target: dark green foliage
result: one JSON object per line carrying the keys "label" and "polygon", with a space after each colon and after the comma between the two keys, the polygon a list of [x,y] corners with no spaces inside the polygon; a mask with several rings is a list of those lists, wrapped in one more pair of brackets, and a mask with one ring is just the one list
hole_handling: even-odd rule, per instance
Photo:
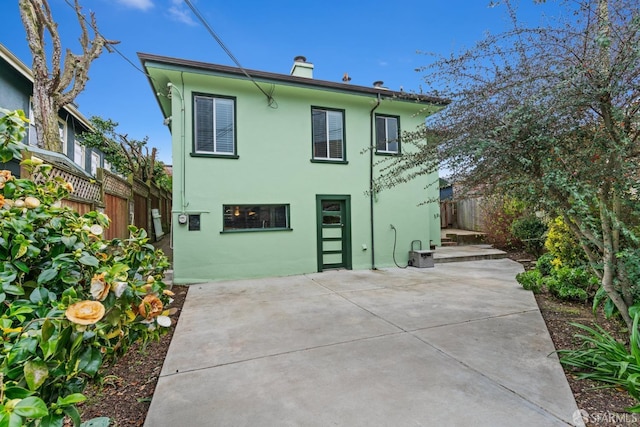
{"label": "dark green foliage", "polygon": [[540,256],[544,247],[544,235],[547,230],[546,224],[534,215],[526,215],[515,220],[511,225],[511,233],[522,242],[526,250],[533,255]]}
{"label": "dark green foliage", "polygon": [[[636,400],[640,400],[640,353],[638,329],[639,314],[634,315],[633,329],[631,333],[629,349],[622,343],[618,341],[598,325],[593,328],[580,324],[572,323],[572,325],[586,332],[586,334],[576,334],[576,337],[584,342],[579,350],[562,350],[558,351],[561,363],[576,370],[579,378],[595,380],[604,383],[609,387],[620,387],[628,391]],[[640,412],[640,404],[626,409],[631,412]]]}
{"label": "dark green foliage", "polygon": [[543,276],[547,276],[551,274],[553,268],[552,260],[554,259],[554,255],[550,253],[545,253],[538,258],[536,262],[536,268]]}
{"label": "dark green foliage", "polygon": [[585,301],[594,296],[599,286],[599,282],[598,278],[592,275],[586,268],[582,267],[570,268],[572,267],[562,267],[557,269],[552,269],[552,274],[544,279],[544,283],[552,294],[561,299],[576,300],[580,300]]}
{"label": "dark green foliage", "polygon": [[542,282],[543,284],[542,276],[540,272],[536,270],[529,270],[516,275],[516,279],[522,286],[525,290],[530,290],[534,293],[540,293],[542,289]]}

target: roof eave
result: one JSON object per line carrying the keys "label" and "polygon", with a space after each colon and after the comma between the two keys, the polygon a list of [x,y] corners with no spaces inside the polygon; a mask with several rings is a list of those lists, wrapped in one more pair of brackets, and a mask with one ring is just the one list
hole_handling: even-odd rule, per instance
{"label": "roof eave", "polygon": [[[383,88],[368,87],[308,78],[248,69],[244,69],[223,65],[169,57],[138,52],[138,56],[144,68],[150,62],[205,71],[213,72],[246,78],[246,74],[256,78],[277,82],[317,88],[329,89],[359,94],[384,97],[390,99],[396,99],[440,106],[444,107],[449,104],[449,100],[426,95],[395,91]],[[149,78],[150,83],[153,88],[153,83]]]}

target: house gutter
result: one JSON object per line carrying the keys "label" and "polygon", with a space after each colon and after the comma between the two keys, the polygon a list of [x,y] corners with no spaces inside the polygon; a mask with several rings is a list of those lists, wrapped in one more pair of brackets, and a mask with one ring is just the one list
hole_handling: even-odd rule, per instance
{"label": "house gutter", "polygon": [[375,130],[375,118],[374,113],[381,103],[381,96],[378,92],[375,106],[370,110],[370,160],[369,164],[370,174],[369,190],[370,208],[370,223],[371,245],[371,269],[376,271],[375,260],[375,245],[374,222],[374,170]]}

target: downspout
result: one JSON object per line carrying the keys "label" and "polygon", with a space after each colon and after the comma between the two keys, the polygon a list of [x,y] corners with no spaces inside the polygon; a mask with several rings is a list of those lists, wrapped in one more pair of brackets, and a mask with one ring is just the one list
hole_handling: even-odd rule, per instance
{"label": "downspout", "polygon": [[375,246],[374,223],[374,161],[375,139],[375,118],[374,113],[381,103],[381,98],[379,93],[378,93],[375,106],[371,109],[370,114],[370,162],[369,167],[370,171],[369,193],[370,203],[370,223],[371,245],[371,269],[376,271],[375,260]]}

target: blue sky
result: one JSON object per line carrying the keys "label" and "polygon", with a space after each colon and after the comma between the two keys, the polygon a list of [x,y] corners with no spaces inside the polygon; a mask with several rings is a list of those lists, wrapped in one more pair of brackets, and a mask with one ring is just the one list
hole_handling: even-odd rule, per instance
{"label": "blue sky", "polygon": [[[244,68],[288,74],[295,56],[304,55],[314,66],[314,78],[338,82],[346,72],[352,77],[351,84],[367,86],[380,79],[389,89],[428,92],[430,88],[423,86],[418,68],[427,64],[430,57],[417,52],[436,52],[446,55],[472,45],[488,32],[498,33],[508,27],[504,6],[489,7],[490,0],[407,0],[385,1],[327,0],[323,2],[281,1],[235,1],[191,0]],[[95,115],[119,122],[118,131],[136,140],[149,136],[150,145],[158,148],[160,160],[172,164],[170,135],[145,76],[126,60],[140,67],[136,53],[141,52],[228,65],[235,65],[200,23],[182,0],[80,0],[85,12],[94,11],[101,34],[109,39],[121,41],[116,47],[123,55],[105,53],[91,65],[90,79],[84,91],[76,100],[80,111],[87,117]],[[2,5],[3,17],[0,29],[0,42],[30,67],[31,60],[16,0],[6,1]],[[79,53],[78,37],[80,33],[75,15],[65,0],[49,0],[54,18],[58,24],[65,46]],[[519,9],[522,20],[531,25],[538,23],[545,13],[552,14],[558,3],[550,0],[544,5],[534,5],[532,0],[521,0]]]}

